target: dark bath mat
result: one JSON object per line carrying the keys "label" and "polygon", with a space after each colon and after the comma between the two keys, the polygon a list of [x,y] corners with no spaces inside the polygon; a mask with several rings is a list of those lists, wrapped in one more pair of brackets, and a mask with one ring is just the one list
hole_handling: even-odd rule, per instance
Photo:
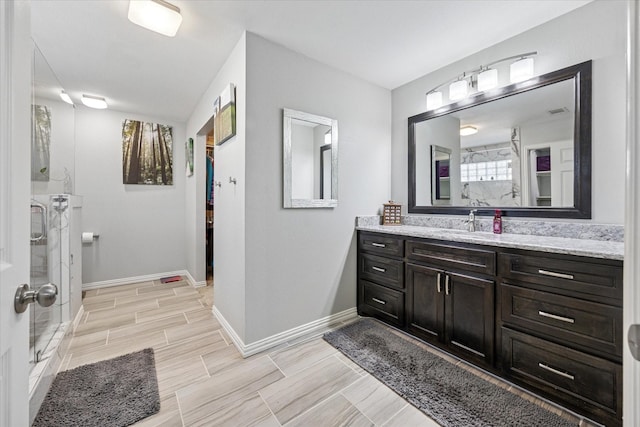
{"label": "dark bath mat", "polygon": [[578,425],[485,380],[465,370],[422,348],[408,339],[398,336],[388,327],[375,320],[366,318],[324,335],[325,340],[442,426],[449,427],[471,426],[494,427],[518,426],[561,427]]}
{"label": "dark bath mat", "polygon": [[108,360],[81,366],[71,370],[62,372],[57,375],[32,425],[34,427],[56,426],[75,427],[125,427],[160,411],[160,402],[153,350],[149,348],[144,350]]}

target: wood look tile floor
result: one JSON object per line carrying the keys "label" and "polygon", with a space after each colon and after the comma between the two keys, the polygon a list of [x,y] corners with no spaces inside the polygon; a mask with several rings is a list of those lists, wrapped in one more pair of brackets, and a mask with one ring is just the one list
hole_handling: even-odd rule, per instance
{"label": "wood look tile floor", "polygon": [[[185,426],[327,427],[335,426],[436,427],[436,423],[344,356],[318,336],[300,340],[273,350],[243,359],[210,311],[213,301],[212,286],[194,289],[185,281],[161,284],[158,280],[87,291],[83,303],[85,312],[75,332],[61,369],[68,369],[150,347],[154,348],[161,403],[161,412],[137,423],[136,427]],[[572,415],[518,390],[521,395],[563,416],[576,420]],[[488,380],[510,388],[508,384],[468,367]],[[455,364],[467,365],[452,359]],[[424,345],[429,351],[438,351]],[[581,425],[591,425],[582,420]]]}

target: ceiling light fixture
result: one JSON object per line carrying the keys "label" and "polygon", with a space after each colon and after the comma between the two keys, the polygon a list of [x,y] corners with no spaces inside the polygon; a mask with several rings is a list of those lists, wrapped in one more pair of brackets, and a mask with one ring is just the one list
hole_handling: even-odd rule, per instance
{"label": "ceiling light fixture", "polygon": [[60,94],[61,99],[65,102],[71,105],[75,105],[74,104],[69,95],[63,90],[62,90]]}
{"label": "ceiling light fixture", "polygon": [[86,95],[83,94],[81,99],[83,104],[88,107],[96,109],[106,109],[108,105],[105,99],[101,97]]}
{"label": "ceiling light fixture", "polygon": [[524,57],[510,65],[510,79],[511,83],[516,83],[521,82],[533,77],[534,73],[534,62],[533,58],[528,58]]}
{"label": "ceiling light fixture", "polygon": [[509,67],[510,74],[509,79],[511,83],[518,83],[530,79],[534,74],[534,61],[533,56],[537,55],[537,52],[528,52],[497,60],[472,70],[463,72],[457,76],[438,85],[426,93],[428,111],[434,110],[444,105],[441,88],[449,84],[449,103],[461,100],[470,95],[481,93],[496,88],[499,84],[499,71],[492,66],[505,62],[516,60]]}
{"label": "ceiling light fixture", "polygon": [[149,30],[171,37],[175,36],[182,22],[182,18],[179,8],[163,0],[130,0],[128,15],[128,19],[132,22]]}
{"label": "ceiling light fixture", "polygon": [[463,136],[467,136],[475,134],[479,131],[478,130],[476,127],[469,125],[465,125],[467,126],[462,126],[460,129],[460,135]]}
{"label": "ceiling light fixture", "polygon": [[443,104],[443,96],[442,92],[438,91],[434,92],[429,93],[428,92],[426,101],[427,105],[427,110],[434,110],[442,106]]}

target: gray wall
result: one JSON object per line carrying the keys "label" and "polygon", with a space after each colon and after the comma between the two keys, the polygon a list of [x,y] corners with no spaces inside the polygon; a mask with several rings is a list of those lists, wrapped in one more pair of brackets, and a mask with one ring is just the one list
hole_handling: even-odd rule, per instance
{"label": "gray wall", "polygon": [[625,118],[625,51],[626,5],[624,1],[613,0],[593,2],[558,18],[424,76],[392,91],[392,198],[407,205],[407,118],[426,110],[426,92],[438,84],[464,71],[495,60],[524,52],[537,51],[535,59],[535,74],[541,74],[593,59],[593,113],[592,190],[594,222],[624,224]]}
{"label": "gray wall", "polygon": [[[247,344],[356,306],[356,249],[354,227],[354,216],[377,214],[390,195],[390,140],[391,96],[390,92],[268,41],[254,34],[247,33],[246,231],[246,327],[244,340]],[[339,140],[339,173],[338,206],[332,209],[283,209],[282,178],[282,108],[288,108],[337,119]]]}
{"label": "gray wall", "polygon": [[[246,38],[244,33],[231,53],[226,62],[203,95],[187,123],[187,136],[195,139],[195,170],[193,176],[187,178],[185,201],[186,205],[187,231],[187,268],[198,282],[205,280],[205,182],[206,178],[205,161],[205,136],[197,134],[206,127],[213,114],[213,102],[230,82],[236,86],[236,135],[214,149],[215,165],[215,179],[222,182],[222,187],[215,190],[214,211],[214,256],[215,260],[214,269],[215,278],[214,297],[215,305],[229,323],[240,338],[244,339],[245,319],[245,192],[246,180],[245,175],[246,79],[245,75],[246,63]],[[237,179],[237,185],[229,184],[229,176]]]}
{"label": "gray wall", "polygon": [[[185,219],[184,200],[184,146],[185,136],[184,125],[157,118],[110,110],[94,110],[77,105],[75,118],[76,128],[76,150],[75,194],[83,196],[82,219],[84,231],[98,232],[101,236],[94,244],[83,246],[83,284],[91,283],[173,271],[183,270],[186,262],[184,228]],[[174,182],[172,186],[150,185],[123,185],[122,180],[122,123],[126,118],[164,124],[173,126],[173,154]]]}

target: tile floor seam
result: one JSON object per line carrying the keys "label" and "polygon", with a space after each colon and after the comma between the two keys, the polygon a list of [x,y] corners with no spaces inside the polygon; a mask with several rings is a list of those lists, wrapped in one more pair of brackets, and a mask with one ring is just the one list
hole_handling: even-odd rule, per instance
{"label": "tile floor seam", "polygon": [[342,390],[349,386],[346,386],[339,390],[337,390],[332,394],[327,396],[323,399],[317,402],[317,403],[298,414],[285,423],[280,425],[285,427],[290,424],[295,420],[299,418],[313,410],[338,395],[342,395]]}
{"label": "tile floor seam", "polygon": [[[343,388],[338,394],[339,394],[356,410],[369,421],[370,421],[372,425],[378,427],[379,425],[377,424],[368,416],[361,410],[350,400],[345,396],[343,392],[347,387]],[[359,379],[355,382],[360,381]]]}
{"label": "tile floor seam", "polygon": [[217,331],[225,342],[228,347],[230,344],[226,339],[224,335],[221,331],[221,329],[218,329]]}
{"label": "tile floor seam", "polygon": [[387,425],[397,416],[404,410],[409,406],[413,406],[405,400],[405,405],[399,410],[395,413],[388,419],[383,423],[379,426],[382,427],[383,427]]}
{"label": "tile floor seam", "polygon": [[207,367],[202,354],[199,355],[200,360],[203,365],[208,378],[211,378],[211,375]]}
{"label": "tile floor seam", "polygon": [[173,395],[174,393],[176,399],[176,403],[178,407],[178,413],[179,413],[182,425],[184,427],[186,426],[184,420],[182,409],[180,404],[180,400],[178,398],[177,391],[173,392]]}
{"label": "tile floor seam", "polygon": [[111,329],[107,329],[107,335],[105,339],[105,345],[108,345],[109,344],[109,340],[110,334]]}
{"label": "tile floor seam", "polygon": [[[361,377],[363,377],[363,375],[358,371],[348,364],[342,359],[338,355],[343,355],[344,357],[348,357],[343,354],[339,352],[337,353],[332,355],[329,357],[334,357],[340,362],[346,366],[354,372]],[[370,375],[367,371],[360,367],[360,368],[365,374]],[[359,367],[355,362],[351,361],[353,364]],[[350,361],[351,359],[346,358]]]}
{"label": "tile floor seam", "polygon": [[[276,368],[283,374],[284,378],[288,378],[289,376],[285,374],[285,373],[280,367],[273,359],[270,354],[267,354],[266,357],[269,358]],[[301,371],[298,372],[302,372],[302,369]]]}
{"label": "tile floor seam", "polygon": [[264,398],[260,392],[260,390],[257,391],[257,392],[260,398],[268,409],[271,414],[278,424],[278,425],[282,427],[282,425],[275,415],[275,414]]}

